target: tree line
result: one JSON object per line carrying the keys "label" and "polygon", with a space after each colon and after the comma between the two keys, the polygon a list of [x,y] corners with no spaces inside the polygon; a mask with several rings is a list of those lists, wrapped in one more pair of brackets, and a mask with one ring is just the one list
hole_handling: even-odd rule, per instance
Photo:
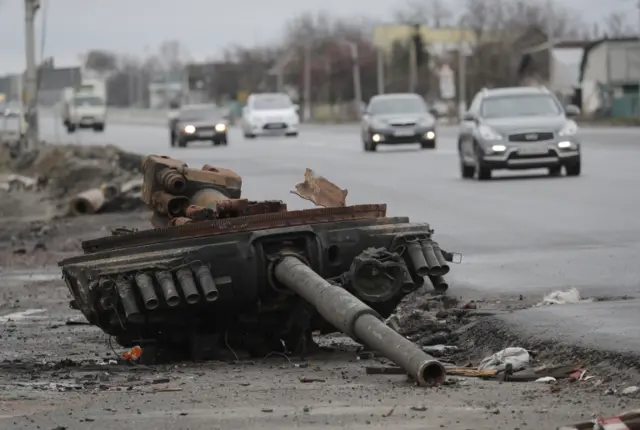
{"label": "tree line", "polygon": [[[308,12],[291,20],[285,25],[282,43],[270,46],[232,46],[225,50],[219,60],[208,69],[189,65],[192,61],[186,47],[178,41],[167,41],[144,59],[111,52],[95,50],[86,54],[85,67],[108,75],[109,103],[121,106],[144,105],[149,101],[148,85],[156,76],[179,75],[185,70],[193,70],[192,76],[214,75],[214,79],[207,79],[204,89],[212,99],[235,99],[243,92],[276,90],[279,82],[298,90],[302,97],[305,71],[304,58],[308,55],[312,85],[310,95],[312,102],[332,105],[354,100],[352,45],[357,46],[363,97],[365,101],[377,92],[377,49],[372,40],[373,29],[382,23],[370,18],[339,18],[323,12]],[[550,8],[545,4],[523,0],[466,0],[462,8],[455,10],[444,0],[411,0],[394,12],[392,22],[409,26],[419,24],[435,29],[464,28],[472,32],[478,41],[487,40],[486,35],[491,34],[490,42],[477,44],[466,59],[467,77],[467,97],[484,86],[509,85],[517,83],[514,63],[525,44],[533,42],[526,32],[532,30],[545,34],[552,31],[555,40],[594,40],[599,38],[635,36],[637,31],[625,12],[613,12],[600,24],[584,22],[576,11],[555,4]],[[408,40],[397,40],[384,58],[385,92],[407,91],[410,86],[411,51],[417,42],[425,46],[424,51],[419,49],[416,91],[425,95],[437,95],[438,87],[435,68],[440,63],[437,55],[430,59],[429,40]],[[458,71],[457,56],[454,52],[446,61],[454,70]],[[282,68],[281,80],[272,71],[279,64]]]}

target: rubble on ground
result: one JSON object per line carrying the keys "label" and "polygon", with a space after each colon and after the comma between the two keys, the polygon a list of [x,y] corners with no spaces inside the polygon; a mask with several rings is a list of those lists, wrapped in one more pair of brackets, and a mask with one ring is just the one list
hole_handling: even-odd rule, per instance
{"label": "rubble on ground", "polygon": [[0,147],[0,192],[19,192],[26,191],[43,192],[54,202],[60,215],[76,215],[123,210],[130,210],[141,207],[140,195],[142,180],[140,172],[142,157],[136,154],[126,152],[113,145],[44,144],[39,149],[21,151],[12,146],[4,145]]}

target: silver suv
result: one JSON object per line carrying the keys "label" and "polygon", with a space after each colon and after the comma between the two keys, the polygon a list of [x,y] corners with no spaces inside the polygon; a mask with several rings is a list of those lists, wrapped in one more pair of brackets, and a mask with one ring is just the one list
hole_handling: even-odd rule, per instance
{"label": "silver suv", "polygon": [[483,89],[474,98],[468,111],[461,121],[458,143],[460,170],[463,178],[490,179],[493,170],[503,169],[516,170],[538,168],[548,168],[550,175],[560,175],[564,166],[567,176],[579,176],[581,171],[581,152],[577,124],[571,118],[580,115],[579,107],[571,105],[564,107],[554,95],[544,87],[513,87],[511,88]]}

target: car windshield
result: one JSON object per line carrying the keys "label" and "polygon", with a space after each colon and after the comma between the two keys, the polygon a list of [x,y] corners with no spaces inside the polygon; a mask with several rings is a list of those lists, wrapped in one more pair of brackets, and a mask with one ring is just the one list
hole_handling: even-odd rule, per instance
{"label": "car windshield", "polygon": [[560,106],[552,96],[544,94],[534,95],[518,95],[494,97],[489,97],[482,102],[481,109],[481,116],[485,118],[503,118],[529,116],[551,116],[558,115],[562,113]]}
{"label": "car windshield", "polygon": [[289,97],[282,95],[275,95],[271,96],[261,96],[256,98],[253,103],[253,109],[258,110],[266,110],[287,109],[292,107],[292,103]]}
{"label": "car windshield", "polygon": [[193,121],[213,119],[217,119],[220,117],[220,113],[217,109],[209,107],[203,108],[191,108],[183,110],[180,114],[180,119],[184,121]]}
{"label": "car windshield", "polygon": [[427,112],[427,107],[425,103],[422,99],[415,97],[401,97],[397,98],[388,98],[373,100],[370,104],[368,109],[370,114],[375,115],[398,114],[421,114]]}
{"label": "car windshield", "polygon": [[74,103],[76,107],[85,106],[100,106],[104,105],[104,101],[102,98],[91,96],[84,96],[82,97],[76,97],[74,101]]}

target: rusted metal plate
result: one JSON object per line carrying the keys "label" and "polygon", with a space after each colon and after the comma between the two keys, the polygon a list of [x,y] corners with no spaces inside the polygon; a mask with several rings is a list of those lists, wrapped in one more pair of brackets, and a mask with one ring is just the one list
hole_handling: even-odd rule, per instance
{"label": "rusted metal plate", "polygon": [[327,208],[336,207],[342,207],[346,206],[346,198],[349,190],[340,188],[332,182],[321,176],[317,176],[312,170],[307,168],[305,172],[304,182],[297,184],[291,192],[306,200],[308,200],[319,206]]}
{"label": "rusted metal plate", "polygon": [[86,254],[114,248],[149,244],[169,240],[185,238],[209,236],[246,231],[250,231],[339,221],[382,218],[386,217],[386,204],[371,204],[329,208],[319,208],[303,210],[261,214],[239,217],[187,223],[182,225],[146,230],[115,237],[108,237],[86,241],[81,244]]}

